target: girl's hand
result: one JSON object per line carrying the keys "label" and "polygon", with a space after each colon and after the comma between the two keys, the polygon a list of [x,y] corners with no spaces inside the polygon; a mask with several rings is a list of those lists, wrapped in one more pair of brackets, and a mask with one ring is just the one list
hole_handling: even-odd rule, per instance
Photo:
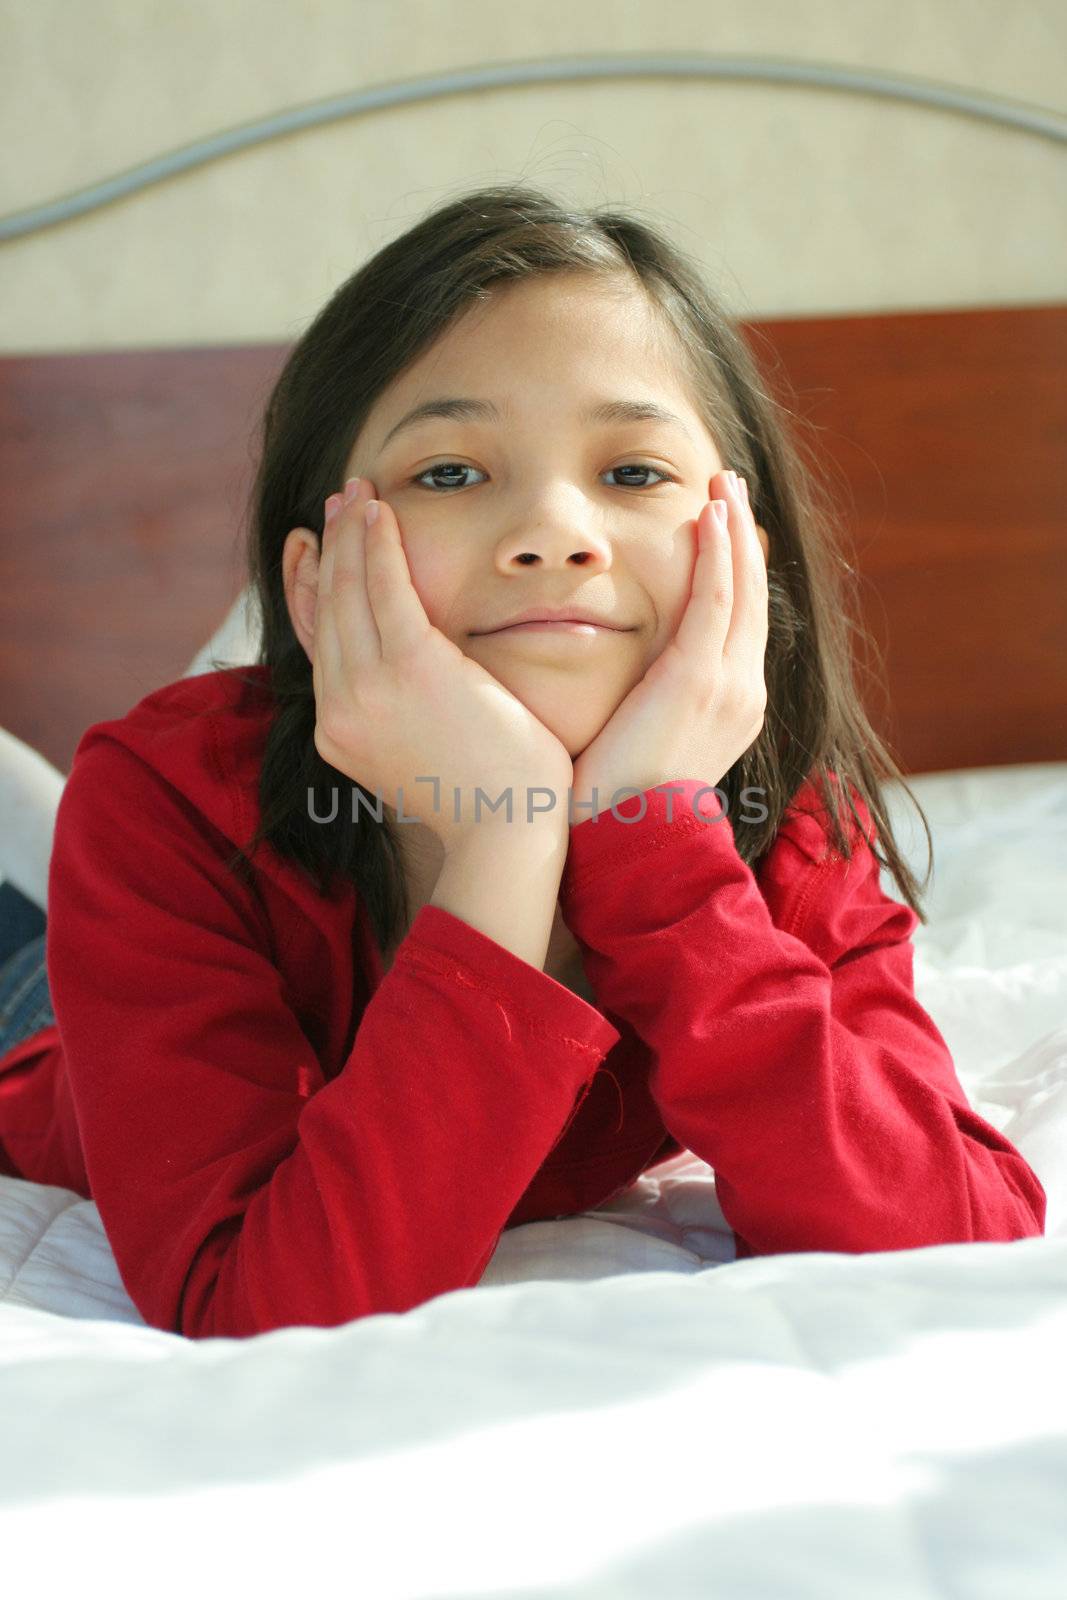
{"label": "girl's hand", "polygon": [[[533,820],[567,833],[566,794],[574,772],[566,748],[517,698],[431,624],[412,584],[397,519],[384,501],[372,526],[365,525],[365,509],[375,490],[371,481],[362,478],[354,498],[346,505],[340,495],[330,496],[320,552],[312,661],[316,709],[315,748],[326,761],[406,816],[417,816],[451,850],[478,827],[508,819],[507,803],[494,813],[483,801],[475,821],[475,790],[480,787],[491,802],[512,788],[512,819],[517,826],[527,822],[527,786],[551,789],[556,806]],[[533,796],[533,806],[546,807],[547,796]]]}
{"label": "girl's hand", "polygon": [[[696,520],[696,557],[689,603],[675,635],[600,732],[574,763],[574,826],[610,807],[617,790],[643,790],[687,779],[700,779],[713,788],[752,744],[762,729],[767,701],[764,666],[769,623],[766,564],[748,502],[747,487],[739,489],[733,473],[716,474],[726,501],[708,503]],[[725,504],[729,518],[726,530],[718,528],[712,505]]]}

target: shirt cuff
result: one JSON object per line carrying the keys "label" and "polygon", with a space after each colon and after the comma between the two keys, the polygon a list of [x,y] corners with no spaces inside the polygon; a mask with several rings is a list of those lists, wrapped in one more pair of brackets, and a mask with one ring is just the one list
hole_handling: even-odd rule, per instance
{"label": "shirt cuff", "polygon": [[568,853],[562,878],[560,901],[565,920],[569,902],[586,881],[641,857],[654,864],[657,852],[698,834],[707,840],[709,851],[737,854],[733,830],[720,792],[700,779],[676,780],[646,790],[640,795],[628,795],[614,807],[577,823],[570,830]]}
{"label": "shirt cuff", "polygon": [[524,1018],[541,1034],[548,1028],[570,1046],[599,1060],[608,1053],[622,1035],[605,1016],[575,993],[454,914],[441,907],[427,904],[420,908],[396,954],[391,971],[403,965],[431,964],[437,971],[486,993],[521,1024]]}

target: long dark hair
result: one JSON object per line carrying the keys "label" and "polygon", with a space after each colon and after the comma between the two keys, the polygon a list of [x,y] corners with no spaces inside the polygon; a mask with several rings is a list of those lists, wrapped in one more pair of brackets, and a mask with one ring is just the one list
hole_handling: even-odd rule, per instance
{"label": "long dark hair", "polygon": [[[805,780],[813,778],[837,851],[850,860],[852,843],[843,808],[862,826],[851,791],[863,798],[878,834],[871,847],[923,924],[921,901],[932,867],[932,840],[923,811],[863,711],[854,679],[852,636],[869,645],[856,621],[855,573],[839,550],[836,515],[814,452],[806,459],[795,414],[768,394],[753,352],[685,254],[651,227],[615,210],[574,211],[524,184],[480,188],[440,207],[380,251],[341,285],[289,354],[264,411],[261,457],[249,507],[247,563],[263,626],[257,668],[265,668],[274,707],[259,778],[260,826],[229,864],[245,877],[261,840],[305,869],[321,894],[330,895],[346,880],[356,883],[383,951],[405,934],[411,916],[399,838],[386,813],[372,825],[352,825],[354,788],[375,808],[376,797],[323,760],[313,744],[316,716],[311,663],[292,626],[283,585],[282,552],[288,533],[299,525],[321,532],[324,499],[342,488],[345,466],[371,408],[382,391],[493,285],[566,271],[614,281],[629,273],[678,339],[694,399],[724,463],[747,479],[753,515],[769,536],[769,631],[765,663],[768,702],[761,734],[721,781],[731,819],[737,817],[745,788],[761,790],[766,820],[733,827],[739,855],[753,868],[772,845],[786,809]],[[895,841],[880,787],[886,778],[902,783],[922,819],[928,842],[928,872],[920,888]]]}

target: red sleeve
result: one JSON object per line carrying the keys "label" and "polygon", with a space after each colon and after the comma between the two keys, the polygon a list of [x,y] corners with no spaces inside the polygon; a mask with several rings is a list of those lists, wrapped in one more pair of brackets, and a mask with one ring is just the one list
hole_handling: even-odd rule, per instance
{"label": "red sleeve", "polygon": [[260,900],[225,867],[233,848],[184,797],[125,747],[101,743],[79,754],[60,801],[49,880],[48,969],[91,1188],[125,1288],[148,1324],[193,1338],[245,1336],[294,1324],[335,1325],[372,1313],[399,1312],[479,1280],[512,1210],[564,1129],[618,1032],[594,1008],[466,923],[438,907],[423,906],[383,982],[364,1011],[343,1071],[308,1097],[322,1070],[283,990]]}
{"label": "red sleeve", "polygon": [[732,822],[710,790],[694,812],[700,782],[677,783],[671,822],[669,794],[652,789],[619,803],[624,822],[608,811],[573,826],[560,903],[567,925],[585,948],[585,966],[600,1005],[628,1021],[653,1052],[652,1091],[668,1131],[713,1168],[722,1211],[737,1236],[738,1257],[797,1251],[885,1251],[957,1242],[1014,1240],[1043,1233],[1046,1195],[1034,1172],[1010,1142],[970,1108],[944,1039],[914,996],[912,931],[920,919],[882,892],[867,812],[850,860],[814,846],[821,829],[812,814],[797,815],[779,833],[766,879],[759,884],[736,848]]}

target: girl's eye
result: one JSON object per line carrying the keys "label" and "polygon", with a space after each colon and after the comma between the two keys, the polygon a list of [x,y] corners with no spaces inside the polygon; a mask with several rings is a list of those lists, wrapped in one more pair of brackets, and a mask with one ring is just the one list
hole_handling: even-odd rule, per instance
{"label": "girl's eye", "polygon": [[[617,468],[607,469],[609,473],[634,471],[645,474],[653,474],[663,481],[677,481],[674,477],[663,470],[647,464],[637,463],[627,463]],[[649,487],[648,483],[623,485],[627,487],[642,488]]]}
{"label": "girl's eye", "polygon": [[[435,464],[410,480],[414,484],[427,488],[441,488],[442,484],[428,485],[422,483],[422,479],[433,473],[441,473],[447,471],[452,473],[475,472],[479,470],[462,463],[443,461]],[[469,485],[452,483],[442,486],[448,489],[453,489],[457,487],[465,487]]]}
{"label": "girl's eye", "polygon": [[[452,473],[475,472],[480,470],[458,462],[440,461],[411,479],[411,483],[427,488],[450,490],[469,486],[465,484],[425,485],[421,481],[429,475],[447,471]],[[607,469],[609,473],[616,473],[634,471],[645,474],[655,474],[659,479],[672,482],[677,481],[671,474],[650,465],[633,462],[625,464],[617,468]],[[649,487],[648,484],[629,483],[621,486],[641,489]]]}

